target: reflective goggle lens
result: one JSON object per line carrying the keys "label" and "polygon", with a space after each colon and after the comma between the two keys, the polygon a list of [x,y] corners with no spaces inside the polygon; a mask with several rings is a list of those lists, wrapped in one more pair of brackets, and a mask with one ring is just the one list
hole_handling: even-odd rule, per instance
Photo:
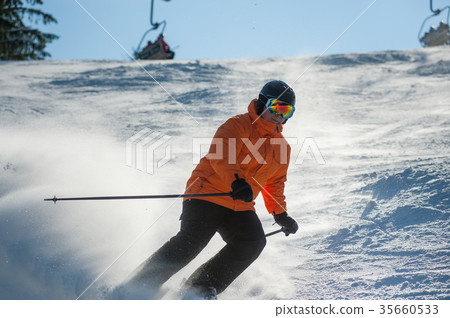
{"label": "reflective goggle lens", "polygon": [[276,115],[282,115],[282,117],[286,119],[291,118],[295,110],[295,107],[291,105],[273,98],[267,101],[266,106],[270,112]]}

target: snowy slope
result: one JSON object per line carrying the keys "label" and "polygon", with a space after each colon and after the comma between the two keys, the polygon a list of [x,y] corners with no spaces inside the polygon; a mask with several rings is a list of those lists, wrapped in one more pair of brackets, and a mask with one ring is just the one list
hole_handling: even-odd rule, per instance
{"label": "snowy slope", "polygon": [[[106,287],[117,283],[178,230],[181,200],[43,203],[44,197],[67,196],[181,193],[194,166],[193,138],[211,138],[217,127],[232,115],[245,112],[248,104],[267,80],[276,78],[292,83],[297,94],[298,110],[284,129],[293,149],[286,190],[289,213],[299,221],[301,230],[294,236],[273,236],[259,259],[221,295],[220,299],[450,299],[449,237],[450,189],[449,179],[450,101],[450,56],[448,48],[322,56],[314,65],[315,57],[246,60],[145,62],[140,65],[122,61],[0,62],[0,299],[76,299],[88,288],[81,298],[98,298]],[[169,136],[171,160],[151,174],[126,166],[126,140],[144,128]],[[224,245],[216,236],[200,256],[167,283],[169,290],[176,290],[182,279]],[[267,232],[277,229],[258,197],[258,213]],[[305,140],[313,140],[326,164],[321,164],[312,151],[302,152]]]}

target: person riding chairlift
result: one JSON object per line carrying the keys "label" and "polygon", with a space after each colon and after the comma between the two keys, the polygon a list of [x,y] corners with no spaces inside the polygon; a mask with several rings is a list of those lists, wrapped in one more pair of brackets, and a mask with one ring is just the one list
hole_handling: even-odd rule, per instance
{"label": "person riding chairlift", "polygon": [[[146,46],[138,55],[139,58],[144,59],[153,59],[150,57],[154,57],[158,56],[157,59],[173,59],[174,55],[174,51],[170,50],[170,46],[165,42],[163,33],[162,35],[161,33],[156,40],[155,42],[148,41]],[[157,51],[152,51],[152,47],[159,45],[160,45],[160,51],[158,48]]]}
{"label": "person riding chairlift", "polygon": [[162,34],[160,34],[157,39],[157,41],[160,41],[162,45],[164,52],[168,52],[170,51],[170,47],[167,43],[167,42],[164,41],[164,35]]}

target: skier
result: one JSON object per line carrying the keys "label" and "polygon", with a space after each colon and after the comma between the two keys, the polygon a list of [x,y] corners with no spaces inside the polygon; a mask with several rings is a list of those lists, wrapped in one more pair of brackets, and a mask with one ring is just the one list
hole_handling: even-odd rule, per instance
{"label": "skier", "polygon": [[199,193],[232,192],[231,196],[215,197],[207,197],[200,199],[185,199],[183,205],[180,231],[150,257],[141,264],[124,287],[130,298],[136,298],[142,291],[149,297],[157,298],[158,291],[164,282],[194,259],[208,243],[217,231],[226,243],[225,247],[193,273],[184,284],[185,299],[216,299],[216,295],[224,291],[261,253],[266,243],[265,235],[260,221],[255,212],[254,200],[261,191],[267,209],[282,228],[286,235],[293,234],[298,230],[298,223],[287,214],[284,192],[284,187],[289,162],[290,148],[281,133],[283,126],[294,113],[295,97],[293,89],[285,82],[276,80],[266,83],[262,89],[258,98],[251,101],[247,113],[232,117],[219,127],[207,155],[201,159],[187,183],[185,193]]}

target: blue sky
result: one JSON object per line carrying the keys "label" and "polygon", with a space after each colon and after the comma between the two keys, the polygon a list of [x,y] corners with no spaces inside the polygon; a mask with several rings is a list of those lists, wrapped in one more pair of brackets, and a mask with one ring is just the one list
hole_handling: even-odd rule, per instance
{"label": "blue sky", "polygon": [[[227,1],[207,0],[173,0],[169,1],[155,0],[154,21],[166,20],[168,24],[165,31],[167,41],[176,53],[175,59],[181,60],[192,59],[221,59],[320,55],[358,16],[372,4],[374,0],[236,0]],[[77,1],[130,53],[136,48],[144,32],[150,28],[149,11],[151,0],[44,0],[43,11],[52,14],[59,23],[40,28],[58,35],[61,38],[46,47],[54,59],[129,59],[127,53],[78,5]],[[413,49],[421,47],[416,38],[423,20],[430,15],[429,0],[377,0],[345,34],[329,48],[326,54],[388,50]],[[447,12],[431,19],[424,30],[447,18]],[[433,8],[441,8],[450,4],[450,0],[433,0]],[[155,39],[158,33],[154,31],[146,39]]]}

